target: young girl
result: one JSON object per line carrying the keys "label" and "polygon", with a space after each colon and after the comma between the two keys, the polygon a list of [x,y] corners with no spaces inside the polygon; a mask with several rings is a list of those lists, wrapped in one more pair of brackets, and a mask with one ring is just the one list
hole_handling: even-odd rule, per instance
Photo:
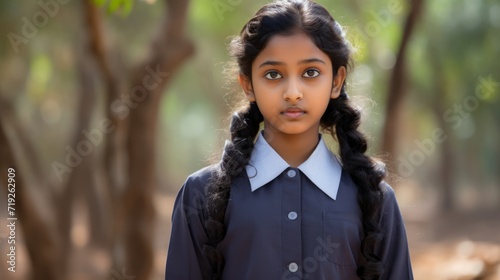
{"label": "young girl", "polygon": [[[239,81],[248,101],[247,106],[233,115],[230,127],[231,140],[226,142],[221,160],[218,164],[203,169],[189,176],[179,193],[174,206],[172,231],[166,266],[166,280],[198,280],[205,279],[246,280],[310,279],[315,280],[385,279],[398,280],[413,279],[405,230],[393,190],[383,180],[386,173],[384,165],[365,155],[367,141],[357,129],[360,122],[360,113],[350,105],[346,91],[345,79],[350,63],[350,48],[342,28],[322,6],[309,0],[281,0],[266,5],[260,9],[231,44],[231,51],[239,66]],[[340,160],[328,149],[320,131],[329,133],[338,141]],[[263,121],[263,130],[258,129]]]}

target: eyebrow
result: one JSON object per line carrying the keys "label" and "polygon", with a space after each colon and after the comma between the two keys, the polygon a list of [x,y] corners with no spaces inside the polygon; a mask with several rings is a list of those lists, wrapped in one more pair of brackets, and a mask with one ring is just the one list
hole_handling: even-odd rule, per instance
{"label": "eyebrow", "polygon": [[[303,64],[307,64],[315,62],[318,62],[326,65],[326,63],[322,60],[318,58],[309,58],[311,59],[306,59],[301,61],[298,63],[299,65]],[[279,61],[275,61],[269,60],[264,62],[257,68],[260,68],[264,66],[269,65],[274,66],[279,65],[281,66],[286,64],[284,63]]]}

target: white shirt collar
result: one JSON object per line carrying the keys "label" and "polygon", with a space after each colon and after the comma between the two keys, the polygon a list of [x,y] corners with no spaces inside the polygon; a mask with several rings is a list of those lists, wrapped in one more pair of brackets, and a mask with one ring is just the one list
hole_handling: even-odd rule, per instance
{"label": "white shirt collar", "polygon": [[[342,168],[336,157],[328,148],[322,137],[320,137],[320,141],[309,158],[298,167],[316,186],[331,198],[335,200],[338,192],[341,176]],[[290,167],[281,157],[267,142],[264,138],[260,132],[253,149],[249,163],[246,167],[246,171],[249,178],[252,192],[273,180],[285,170]]]}

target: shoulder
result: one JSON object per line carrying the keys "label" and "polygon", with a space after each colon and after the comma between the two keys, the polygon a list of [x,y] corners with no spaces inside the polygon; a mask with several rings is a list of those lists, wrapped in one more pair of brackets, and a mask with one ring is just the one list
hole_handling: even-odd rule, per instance
{"label": "shoulder", "polygon": [[380,187],[382,191],[383,196],[381,208],[382,212],[382,217],[391,217],[391,220],[395,218],[399,220],[401,219],[401,216],[399,206],[397,200],[396,194],[394,190],[387,182],[383,181],[380,183]]}
{"label": "shoulder", "polygon": [[215,165],[210,165],[196,171],[189,175],[186,180],[184,184],[187,185],[206,185],[209,181],[215,171]]}
{"label": "shoulder", "polygon": [[189,175],[186,179],[178,194],[178,198],[187,202],[188,201],[192,202],[194,198],[194,200],[204,200],[205,194],[205,190],[212,175],[215,171],[215,165],[210,165],[196,171]]}
{"label": "shoulder", "polygon": [[379,185],[379,186],[384,198],[384,201],[395,201],[396,199],[396,195],[394,190],[386,181],[382,181]]}
{"label": "shoulder", "polygon": [[192,223],[194,221],[203,221],[206,196],[205,190],[212,175],[215,170],[215,166],[207,166],[189,175],[182,186],[179,190],[174,205],[173,214],[172,218],[177,217],[181,218],[188,223]]}
{"label": "shoulder", "polygon": [[382,181],[379,185],[382,193],[381,205],[382,213],[385,215],[395,212],[399,212],[399,207],[395,191],[386,181]]}

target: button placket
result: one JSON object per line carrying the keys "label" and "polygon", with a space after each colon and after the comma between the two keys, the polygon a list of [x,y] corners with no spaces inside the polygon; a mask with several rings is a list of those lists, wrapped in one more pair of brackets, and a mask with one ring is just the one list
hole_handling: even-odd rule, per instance
{"label": "button placket", "polygon": [[284,220],[281,228],[283,252],[283,269],[288,273],[299,273],[302,257],[302,242],[301,231],[302,223],[299,215],[301,210],[301,175],[297,169],[289,168],[282,176],[283,181],[282,194],[282,216]]}

